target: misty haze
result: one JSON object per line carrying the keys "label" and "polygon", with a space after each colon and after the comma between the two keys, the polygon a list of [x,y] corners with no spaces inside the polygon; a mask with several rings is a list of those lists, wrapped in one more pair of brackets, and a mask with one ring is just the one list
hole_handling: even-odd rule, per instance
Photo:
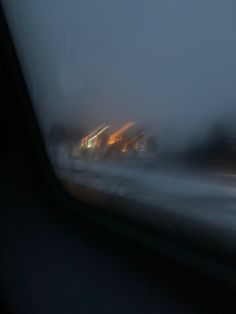
{"label": "misty haze", "polygon": [[56,1],[8,0],[3,1],[34,106],[50,157],[56,171],[69,190],[77,196],[77,188],[82,185],[124,197],[136,199],[160,206],[174,206],[182,210],[197,207],[197,200],[207,200],[203,207],[226,206],[224,200],[230,200],[226,208],[235,207],[236,201],[236,44],[235,36],[236,22],[235,16],[236,4],[233,0],[145,0]]}

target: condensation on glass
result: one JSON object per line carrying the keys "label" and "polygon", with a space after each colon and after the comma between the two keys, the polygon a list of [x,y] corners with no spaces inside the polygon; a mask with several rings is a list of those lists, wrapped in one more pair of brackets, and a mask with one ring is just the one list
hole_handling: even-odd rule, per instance
{"label": "condensation on glass", "polygon": [[68,191],[76,197],[97,205],[98,200],[113,200],[116,205],[125,200],[151,206],[153,216],[156,210],[166,209],[198,217],[203,214],[207,220],[216,222],[219,212],[224,213],[228,224],[232,223],[236,199],[236,44],[235,36],[236,22],[236,2],[227,0],[154,0],[119,0],[80,1],[72,0],[57,1],[5,0],[3,4],[43,135],[49,156],[56,173]]}

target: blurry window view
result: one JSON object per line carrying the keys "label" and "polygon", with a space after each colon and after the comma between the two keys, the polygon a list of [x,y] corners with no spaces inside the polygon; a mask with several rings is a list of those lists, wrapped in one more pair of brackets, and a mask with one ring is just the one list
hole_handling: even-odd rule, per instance
{"label": "blurry window view", "polygon": [[23,70],[53,167],[67,190],[75,197],[81,198],[81,186],[125,199],[133,200],[159,208],[170,208],[188,213],[205,214],[211,219],[211,214],[224,210],[232,224],[232,210],[236,205],[236,36],[236,2],[228,0],[118,0],[80,0],[43,0],[39,1],[25,0],[7,0],[3,3]]}

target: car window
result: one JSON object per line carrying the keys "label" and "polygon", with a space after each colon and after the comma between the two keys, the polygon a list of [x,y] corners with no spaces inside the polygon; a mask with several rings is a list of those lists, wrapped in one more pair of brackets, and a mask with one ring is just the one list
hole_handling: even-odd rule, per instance
{"label": "car window", "polygon": [[[150,221],[161,208],[199,219],[203,217],[209,223],[235,227],[234,210],[236,203],[236,65],[235,17],[236,7],[235,1],[207,0],[136,0],[89,0],[66,0],[57,1],[7,0],[2,1],[32,100],[53,168],[69,193],[78,198],[97,205],[101,199],[99,195],[107,196],[116,205],[125,200],[134,201],[138,204],[149,205],[152,209],[149,215]],[[148,217],[148,210],[141,217]],[[134,210],[134,215],[141,213]]]}

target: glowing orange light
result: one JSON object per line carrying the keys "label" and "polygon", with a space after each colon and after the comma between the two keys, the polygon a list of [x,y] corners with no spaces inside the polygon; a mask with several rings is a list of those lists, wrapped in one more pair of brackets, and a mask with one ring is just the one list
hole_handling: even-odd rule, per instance
{"label": "glowing orange light", "polygon": [[95,146],[97,145],[98,141],[97,137],[102,133],[108,128],[111,126],[106,126],[104,127],[91,138],[88,140],[88,144],[90,148],[91,147],[94,145],[92,145],[92,141],[95,140]]}
{"label": "glowing orange light", "polygon": [[109,136],[108,143],[110,145],[122,140],[122,134],[129,128],[136,123],[132,122],[129,122],[125,124],[119,129],[119,130],[113,133]]}

